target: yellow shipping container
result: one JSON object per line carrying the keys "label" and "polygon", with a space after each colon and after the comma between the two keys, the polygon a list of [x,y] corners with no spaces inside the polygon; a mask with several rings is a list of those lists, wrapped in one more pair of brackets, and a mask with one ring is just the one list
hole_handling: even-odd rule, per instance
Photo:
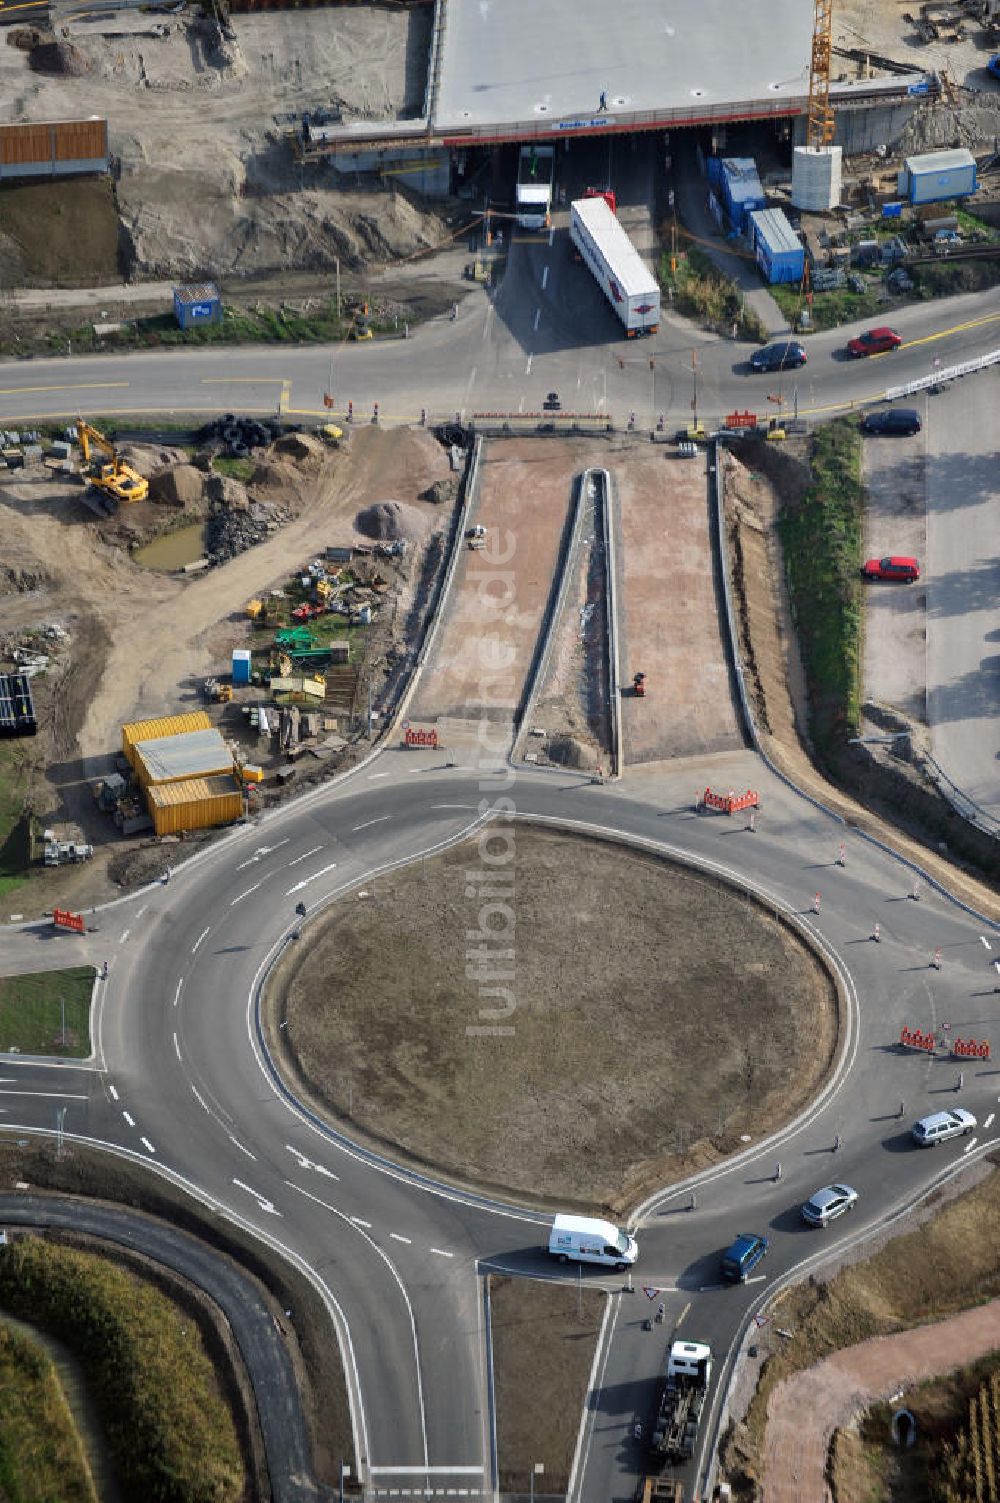
{"label": "yellow shipping container", "polygon": [[239,818],[243,812],[243,795],[239,785],[231,776],[220,776],[159,785],[151,785],[146,790],[147,803],[157,836],[210,828],[229,823]]}
{"label": "yellow shipping container", "polygon": [[132,750],[135,776],[141,787],[157,784],[213,777],[233,772],[234,756],[219,731],[210,728],[134,743]]}
{"label": "yellow shipping container", "polygon": [[131,767],[135,770],[136,762],[133,750],[135,743],[211,728],[211,722],[204,710],[137,722],[122,724],[122,750]]}

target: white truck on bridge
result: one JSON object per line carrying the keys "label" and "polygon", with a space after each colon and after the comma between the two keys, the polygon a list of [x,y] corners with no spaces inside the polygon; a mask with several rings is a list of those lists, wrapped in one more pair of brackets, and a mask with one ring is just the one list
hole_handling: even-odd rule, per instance
{"label": "white truck on bridge", "polygon": [[632,338],[657,332],[660,314],[660,290],[656,279],[648,269],[604,196],[594,195],[572,202],[570,214],[570,235],[574,245],[602,289],[625,329],[626,337]]}
{"label": "white truck on bridge", "polygon": [[525,229],[542,230],[549,227],[554,181],[555,147],[530,144],[520,147],[516,196],[516,216],[518,226]]}

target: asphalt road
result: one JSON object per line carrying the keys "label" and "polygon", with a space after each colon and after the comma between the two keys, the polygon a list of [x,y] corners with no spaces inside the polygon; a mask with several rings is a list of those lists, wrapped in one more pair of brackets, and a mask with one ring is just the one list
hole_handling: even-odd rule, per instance
{"label": "asphalt road", "polygon": [[[0,1121],[7,1128],[52,1132],[62,1110],[64,1131],[128,1154],[171,1176],[297,1261],[320,1289],[342,1341],[360,1461],[371,1489],[493,1492],[497,1473],[479,1275],[485,1265],[549,1277],[546,1217],[439,1185],[360,1150],[303,1113],[276,1080],[256,1022],[257,987],[269,963],[289,942],[299,900],[312,912],[388,867],[460,838],[478,825],[480,800],[503,791],[521,816],[612,832],[703,861],[797,917],[842,975],[846,1001],[842,1059],[824,1095],[781,1134],[698,1178],[696,1209],[686,1209],[692,1186],[678,1187],[640,1211],[638,1281],[665,1290],[666,1324],[643,1331],[643,1298],[608,1280],[613,1303],[573,1494],[588,1503],[631,1498],[643,1460],[629,1438],[635,1417],[648,1421],[665,1344],[673,1329],[713,1344],[720,1365],[690,1478],[705,1476],[736,1346],[754,1312],[782,1281],[884,1223],[973,1155],[995,1146],[996,1075],[967,1064],[963,1091],[955,1093],[956,1067],[944,1059],[902,1055],[894,1045],[903,1023],[987,1035],[994,1015],[991,930],[926,884],[915,901],[907,867],[772,778],[750,752],[717,761],[722,786],[757,786],[764,802],[756,834],[725,817],[696,817],[690,805],[700,770],[668,765],[602,788],[571,774],[517,773],[513,789],[428,753],[387,750],[355,773],[241,828],[179,869],[171,881],[100,911],[86,937],[55,936],[43,925],[3,931],[4,969],[45,968],[81,958],[110,963],[95,1017],[95,1059],[89,1067],[3,1057]],[[558,226],[552,237],[513,237],[507,274],[493,301],[471,294],[457,320],[428,324],[410,340],[335,351],[335,392],[361,412],[377,399],[386,420],[535,406],[550,388],[580,410],[688,417],[691,343],[698,345],[701,412],[706,416],[764,403],[773,381],[740,372],[747,351],[666,320],[655,341],[626,347]],[[307,349],[184,352],[6,365],[0,375],[3,422],[85,411],[317,410],[330,376],[330,351]],[[814,337],[807,369],[785,383],[782,398],[817,413],[874,397],[887,384],[990,348],[1000,340],[1000,292],[905,311],[896,321],[908,344],[889,359],[853,364],[833,358],[845,335]],[[904,1127],[923,1111],[959,1100],[981,1117],[978,1137],[924,1155],[910,1148]],[[720,1290],[715,1273],[719,1249],[741,1230],[765,1230],[773,1241],[758,1284]],[[796,1208],[815,1188],[837,1177],[860,1190],[859,1210],[823,1233],[806,1230]]]}

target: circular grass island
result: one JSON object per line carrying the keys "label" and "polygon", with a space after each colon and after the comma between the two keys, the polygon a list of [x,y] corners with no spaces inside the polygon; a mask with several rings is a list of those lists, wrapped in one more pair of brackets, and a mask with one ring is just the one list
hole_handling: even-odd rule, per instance
{"label": "circular grass island", "polygon": [[269,1046],[294,1091],[336,1126],[397,1160],[458,1183],[549,1205],[603,1207],[617,1216],[656,1188],[704,1166],[791,1119],[816,1093],[832,1064],[838,1035],[838,996],[829,972],[794,929],[753,899],[694,869],[621,845],[519,824],[491,825],[477,838],[382,878],[338,902],[310,926],[267,981],[262,1010]]}

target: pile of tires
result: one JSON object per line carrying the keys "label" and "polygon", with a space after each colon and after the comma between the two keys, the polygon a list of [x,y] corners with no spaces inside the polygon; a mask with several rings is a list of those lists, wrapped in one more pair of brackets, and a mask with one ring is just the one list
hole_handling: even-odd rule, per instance
{"label": "pile of tires", "polygon": [[273,422],[264,422],[251,418],[227,414],[205,427],[201,436],[203,442],[214,442],[220,445],[224,452],[234,458],[247,458],[252,450],[267,447],[280,432],[278,425]]}

